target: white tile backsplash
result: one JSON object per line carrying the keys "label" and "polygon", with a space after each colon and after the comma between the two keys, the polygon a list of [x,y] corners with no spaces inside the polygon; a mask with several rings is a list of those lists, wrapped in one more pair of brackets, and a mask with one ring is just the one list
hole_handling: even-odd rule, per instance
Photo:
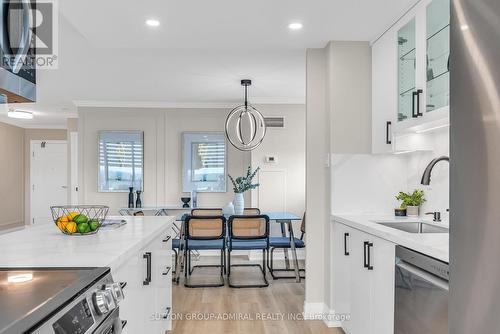
{"label": "white tile backsplash", "polygon": [[394,155],[343,155],[334,154],[332,157],[332,198],[331,207],[333,213],[390,213],[397,204],[395,196],[401,189],[405,189],[407,184],[407,179],[405,172],[407,165],[406,159],[400,156]]}
{"label": "white tile backsplash", "polygon": [[424,186],[420,184],[421,179],[423,172],[428,164],[435,158],[441,156],[449,156],[449,128],[432,133],[434,152],[425,152],[413,154],[408,156],[408,188],[411,189],[419,188],[425,191],[427,202],[423,205],[422,210],[426,212],[433,211],[441,211],[445,219],[447,216],[446,209],[449,209],[449,163],[444,161],[437,164],[434,168],[431,175],[431,182],[429,186]]}
{"label": "white tile backsplash", "polygon": [[449,129],[443,129],[431,133],[425,134],[433,144],[434,152],[421,152],[402,155],[332,154],[331,172],[332,192],[331,208],[333,213],[392,213],[394,208],[399,205],[394,196],[400,191],[412,191],[416,189],[423,189],[426,194],[427,201],[422,208],[422,212],[433,211],[441,211],[445,220],[447,217],[446,210],[449,206],[449,163],[441,162],[433,169],[430,186],[424,186],[420,184],[422,174],[429,162],[436,157],[444,155],[449,156]]}

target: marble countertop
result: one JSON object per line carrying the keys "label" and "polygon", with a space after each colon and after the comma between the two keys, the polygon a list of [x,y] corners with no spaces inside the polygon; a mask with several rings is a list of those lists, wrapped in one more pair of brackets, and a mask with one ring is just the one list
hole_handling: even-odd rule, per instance
{"label": "marble countertop", "polygon": [[150,243],[162,233],[170,231],[176,217],[170,216],[155,217],[151,216],[135,217],[108,217],[108,219],[126,219],[127,224],[116,229],[102,228],[97,234],[86,236],[70,236],[62,234],[52,223],[38,226],[30,226],[20,230],[0,235],[0,267],[110,267],[115,270],[128,260],[132,255]]}
{"label": "marble countertop", "polygon": [[438,259],[442,261],[449,262],[449,233],[435,233],[417,234],[405,232],[400,230],[378,224],[377,222],[424,222],[444,227],[449,227],[447,222],[434,223],[431,219],[420,217],[415,218],[401,217],[395,217],[392,215],[377,215],[361,214],[357,215],[351,214],[336,214],[332,216],[332,220],[376,236],[394,243],[414,250]]}

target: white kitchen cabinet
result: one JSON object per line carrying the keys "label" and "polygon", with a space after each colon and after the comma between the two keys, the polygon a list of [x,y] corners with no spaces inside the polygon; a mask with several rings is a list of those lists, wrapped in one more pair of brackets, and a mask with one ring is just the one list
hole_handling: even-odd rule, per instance
{"label": "white kitchen cabinet", "polygon": [[333,229],[333,242],[332,244],[333,260],[331,276],[335,282],[333,286],[333,306],[335,313],[339,318],[350,315],[350,302],[351,298],[350,293],[351,271],[345,269],[350,267],[351,254],[350,252],[352,233],[350,229],[344,225],[340,224],[334,224]]}
{"label": "white kitchen cabinet", "polygon": [[394,322],[394,290],[395,244],[345,225],[335,222],[333,240],[333,288],[333,303],[336,314],[350,314],[349,320],[342,322],[343,329],[350,334],[392,334]]}
{"label": "white kitchen cabinet", "polygon": [[[448,69],[449,47],[449,0],[423,0],[407,13],[376,41],[372,45],[372,148],[373,153],[390,153],[395,151],[394,145],[388,145],[389,141],[393,143],[397,140],[399,135],[411,133],[445,125],[449,123],[449,73]],[[389,128],[392,140],[383,140],[391,137],[387,135],[387,122],[391,122]],[[413,150],[422,150],[419,146]]]}
{"label": "white kitchen cabinet", "polygon": [[[172,303],[172,260],[170,231],[163,234],[137,252],[112,274],[116,281],[127,282],[127,285],[124,289],[125,300],[120,304],[120,314],[121,318],[128,321],[123,333],[141,333],[162,334],[167,330],[171,330],[171,321],[169,317],[171,313]],[[148,267],[148,261],[150,261],[150,271]]]}
{"label": "white kitchen cabinet", "polygon": [[391,153],[393,149],[393,128],[396,119],[397,101],[397,97],[394,88],[397,84],[397,70],[396,66],[397,60],[397,51],[394,42],[396,36],[394,31],[389,31],[378,40],[372,47],[372,80],[374,84],[372,86],[372,150],[373,154]]}
{"label": "white kitchen cabinet", "polygon": [[351,334],[355,334],[359,333],[368,334],[372,333],[371,328],[371,313],[370,304],[371,274],[366,267],[365,254],[366,247],[364,243],[369,237],[364,233],[353,229],[350,233],[351,237],[351,246],[350,251],[351,255],[350,268],[349,267],[351,279],[350,286],[351,303],[350,308],[351,312],[350,319],[346,324],[346,330]]}
{"label": "white kitchen cabinet", "polygon": [[387,333],[392,334],[394,330],[394,299],[395,285],[394,281],[395,277],[395,244],[377,237],[368,235],[368,242],[372,244],[370,252],[370,263],[373,268],[369,273],[370,277],[370,317],[371,329],[370,333],[377,334]]}

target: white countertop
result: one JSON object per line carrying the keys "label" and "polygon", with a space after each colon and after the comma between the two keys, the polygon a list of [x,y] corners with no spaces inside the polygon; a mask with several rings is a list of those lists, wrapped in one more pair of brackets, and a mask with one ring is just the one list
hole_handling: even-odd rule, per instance
{"label": "white countertop", "polygon": [[414,250],[449,263],[449,233],[437,233],[415,234],[402,231],[389,227],[378,224],[376,222],[424,222],[440,226],[448,227],[448,223],[444,222],[436,223],[428,219],[420,217],[415,218],[401,217],[395,217],[392,215],[371,215],[365,214],[361,215],[345,214],[332,215],[332,221],[337,221],[343,224],[376,236],[394,243]]}
{"label": "white countertop", "polygon": [[107,217],[111,219],[125,219],[127,224],[116,229],[101,228],[97,234],[86,236],[71,236],[62,234],[53,223],[39,226],[27,227],[21,230],[0,235],[0,267],[25,267],[29,266],[42,267],[110,267],[115,270],[136,252],[150,243],[162,233],[170,230],[175,220],[174,216],[152,217],[154,216],[134,217]]}

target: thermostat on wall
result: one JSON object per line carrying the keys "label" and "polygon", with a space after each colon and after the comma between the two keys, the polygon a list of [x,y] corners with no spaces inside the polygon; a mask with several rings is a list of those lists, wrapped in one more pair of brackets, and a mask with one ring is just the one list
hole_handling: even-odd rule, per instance
{"label": "thermostat on wall", "polygon": [[277,157],[273,156],[265,156],[265,162],[268,163],[276,163],[277,161]]}

